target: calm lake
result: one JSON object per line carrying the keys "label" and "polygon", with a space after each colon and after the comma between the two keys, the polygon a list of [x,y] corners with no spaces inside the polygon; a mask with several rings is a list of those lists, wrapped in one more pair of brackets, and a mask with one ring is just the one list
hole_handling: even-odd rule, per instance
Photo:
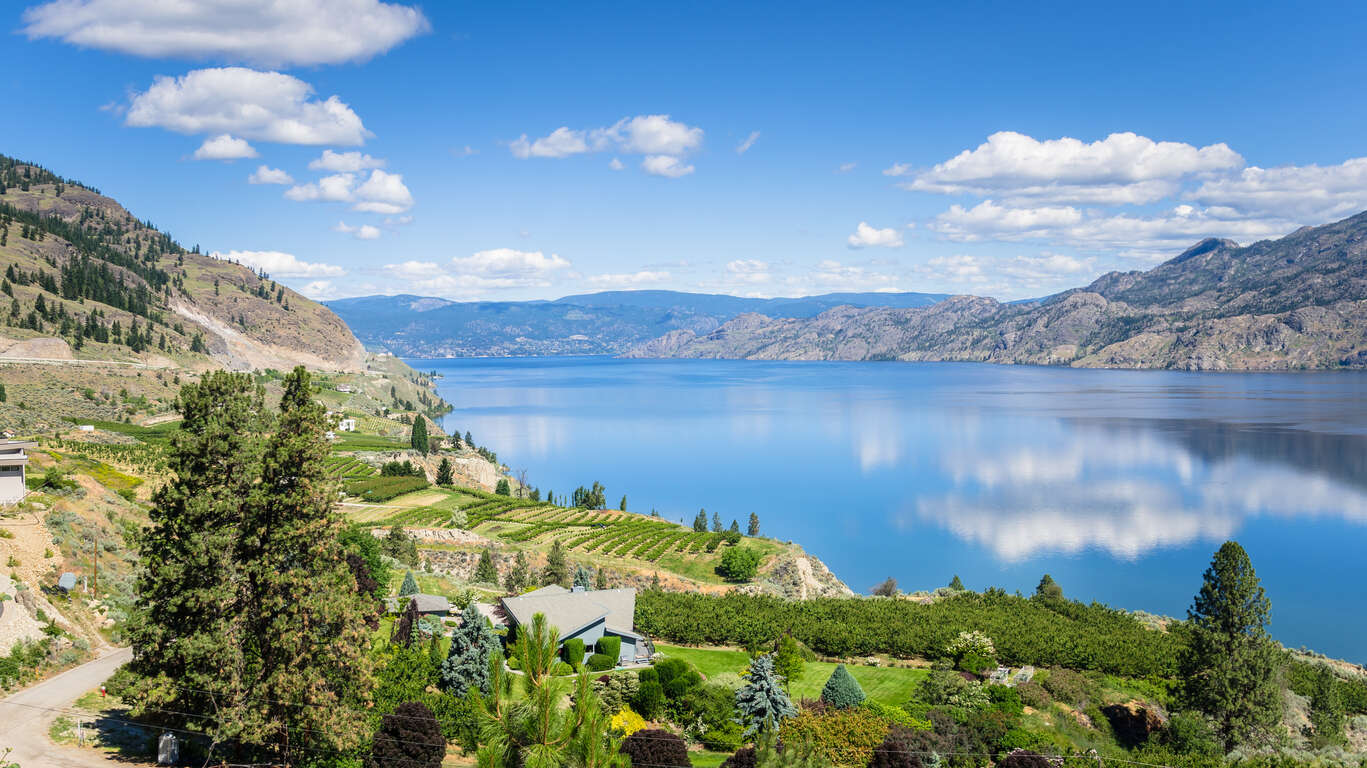
{"label": "calm lake", "polygon": [[642,361],[599,358],[409,360],[416,369],[438,371],[440,393],[457,408],[445,419],[447,430],[468,431],[514,469],[526,469],[531,484],[560,495],[600,480],[613,506],[625,493],[630,510],[691,522],[700,507],[745,525],[751,511],[760,515],[763,534],[801,543],[858,592],[892,575],[904,590],[934,589],[959,574],[971,590],[995,586],[1031,593],[1042,573],[1050,572],[1071,598],[1183,617],[1212,553],[1225,538],[1237,539],[1249,552],[1273,605],[1272,634],[1284,643],[1367,663],[1367,377],[1360,374],[1217,374],[1081,370],[964,364]]}

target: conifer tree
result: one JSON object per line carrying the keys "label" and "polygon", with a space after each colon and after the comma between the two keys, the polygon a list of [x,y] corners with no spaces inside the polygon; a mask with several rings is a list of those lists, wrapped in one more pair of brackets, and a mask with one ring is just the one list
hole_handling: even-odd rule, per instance
{"label": "conifer tree", "polygon": [[547,558],[547,564],[542,574],[541,583],[545,585],[556,584],[566,588],[571,582],[571,575],[563,546],[558,538],[553,544]]}
{"label": "conifer tree", "polygon": [[948,586],[951,589],[959,591],[964,591],[965,589],[964,585],[959,576],[960,575],[955,574]]}
{"label": "conifer tree", "polygon": [[619,511],[623,511],[623,512],[627,511],[627,497],[624,495],[621,499],[619,506]]}
{"label": "conifer tree", "polygon": [[453,483],[453,469],[449,458],[443,457],[438,467],[436,479],[437,484],[443,486],[451,486]]}
{"label": "conifer tree", "polygon": [[733,519],[728,529],[728,533],[740,534],[740,529],[737,521]]}
{"label": "conifer tree", "polygon": [[414,420],[410,436],[410,447],[425,455],[429,449],[429,441],[426,423],[426,419],[419,414]]}
{"label": "conifer tree", "polygon": [[705,510],[701,508],[693,523],[693,528],[695,532],[707,532],[707,518]]}
{"label": "conifer tree", "polygon": [[404,610],[394,625],[391,635],[391,642],[395,645],[410,649],[413,644],[415,631],[417,631],[420,618],[417,610],[416,601],[410,598],[406,603]]}
{"label": "conifer tree", "polygon": [[719,533],[723,531],[722,523],[718,513],[714,512],[712,516],[711,530],[715,533]]}
{"label": "conifer tree", "polygon": [[511,489],[510,484],[507,478],[500,478],[498,479],[494,493],[501,496],[511,496]]}
{"label": "conifer tree", "polygon": [[1063,599],[1063,590],[1054,580],[1051,575],[1046,573],[1041,579],[1035,592],[1035,597],[1046,600],[1059,600]]}
{"label": "conifer tree", "polygon": [[519,549],[516,555],[513,568],[505,575],[505,591],[512,593],[520,592],[529,580],[529,566],[525,553]]}
{"label": "conifer tree", "polygon": [[412,570],[406,572],[404,579],[398,592],[399,597],[407,597],[419,593],[419,588]]}
{"label": "conifer tree", "polygon": [[754,658],[747,674],[747,682],[735,694],[735,704],[739,722],[745,726],[744,736],[748,736],[758,733],[763,734],[777,731],[783,720],[796,715],[797,711],[783,688],[783,680],[774,670],[773,656],[765,654]]}
{"label": "conifer tree", "polygon": [[587,590],[593,587],[593,575],[591,571],[583,565],[580,565],[575,568],[573,583],[574,587],[581,587]]}
{"label": "conifer tree", "polygon": [[1266,631],[1270,604],[1244,549],[1234,541],[1226,541],[1216,553],[1204,575],[1204,582],[1188,612],[1189,642],[1179,661],[1184,703],[1210,717],[1226,752],[1258,735],[1268,733],[1281,719],[1281,699],[1276,680],[1280,653]]}
{"label": "conifer tree", "polygon": [[486,548],[482,551],[476,568],[474,581],[477,583],[498,584],[498,574],[497,569],[494,563],[492,550]]}
{"label": "conifer tree", "polygon": [[447,692],[462,697],[472,686],[486,696],[490,693],[489,660],[497,645],[497,641],[487,621],[470,602],[461,614],[461,623],[453,633],[448,654],[441,666],[439,679],[441,688]]}
{"label": "conifer tree", "polygon": [[821,700],[830,706],[843,709],[855,707],[863,703],[866,697],[861,687],[848,671],[844,664],[839,664],[833,672],[824,686],[821,695]]}
{"label": "conifer tree", "polygon": [[596,570],[594,581],[594,588],[598,590],[608,589],[608,585],[606,569],[600,565]]}
{"label": "conifer tree", "polygon": [[340,541],[345,524],[336,507],[336,485],[326,464],[331,452],[326,436],[326,408],[312,400],[309,373],[300,365],[285,377],[280,416],[265,447],[259,491],[247,505],[236,555],[244,573],[244,631],[241,636],[249,674],[251,703],[240,737],[250,742],[276,745],[278,754],[289,763],[293,747],[349,748],[362,742],[365,717],[361,711],[372,685],[366,618],[370,609],[357,590]]}
{"label": "conifer tree", "polygon": [[0,403],[3,403],[7,401],[7,394],[4,383],[0,381]]}

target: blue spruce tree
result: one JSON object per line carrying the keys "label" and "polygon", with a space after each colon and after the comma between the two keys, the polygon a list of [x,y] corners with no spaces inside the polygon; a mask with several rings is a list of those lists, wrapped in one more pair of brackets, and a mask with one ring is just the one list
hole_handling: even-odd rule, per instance
{"label": "blue spruce tree", "polygon": [[451,645],[446,659],[442,662],[440,670],[440,686],[445,691],[462,697],[472,686],[486,695],[490,692],[489,657],[496,647],[497,641],[488,623],[471,602],[461,614],[461,624],[453,633]]}

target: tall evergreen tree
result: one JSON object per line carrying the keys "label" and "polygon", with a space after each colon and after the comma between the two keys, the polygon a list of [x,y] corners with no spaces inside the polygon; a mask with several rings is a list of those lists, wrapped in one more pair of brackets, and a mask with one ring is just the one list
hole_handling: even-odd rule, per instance
{"label": "tall evergreen tree", "polygon": [[955,574],[948,586],[948,588],[959,591],[964,591],[965,587],[958,574]]}
{"label": "tall evergreen tree", "polygon": [[737,521],[733,519],[728,529],[727,529],[729,533],[740,534],[740,529]]}
{"label": "tall evergreen tree", "polygon": [[747,535],[753,537],[760,535],[760,522],[758,516],[755,512],[750,512],[749,521],[747,531]]}
{"label": "tall evergreen tree", "polygon": [[412,648],[420,620],[416,605],[416,601],[410,598],[406,603],[404,609],[395,623],[391,635],[391,643],[406,648]]}
{"label": "tall evergreen tree", "polygon": [[582,564],[575,569],[573,583],[574,587],[581,587],[587,590],[593,587],[593,573]]}
{"label": "tall evergreen tree", "polygon": [[398,593],[398,597],[407,597],[419,593],[419,589],[414,575],[412,571],[407,571],[404,578]]}
{"label": "tall evergreen tree", "polygon": [[486,548],[482,551],[476,568],[474,580],[477,583],[497,584],[499,579],[497,569],[494,562],[492,550]]}
{"label": "tall evergreen tree", "polygon": [[600,565],[595,571],[594,588],[600,590],[607,589],[608,587],[607,573],[606,568]]}
{"label": "tall evergreen tree", "polygon": [[529,566],[525,553],[519,549],[515,557],[514,565],[505,576],[505,590],[510,593],[520,592],[528,583],[530,579]]}
{"label": "tall evergreen tree", "polygon": [[414,420],[410,436],[410,447],[424,454],[428,452],[429,448],[429,441],[426,423],[426,420],[420,413]]}
{"label": "tall evergreen tree", "polygon": [[695,532],[707,532],[707,516],[704,508],[700,510],[693,523],[693,528]]}
{"label": "tall evergreen tree", "polygon": [[621,499],[619,506],[619,511],[623,511],[623,512],[627,511],[627,497],[624,495]]}
{"label": "tall evergreen tree", "polygon": [[470,602],[462,613],[460,625],[453,632],[448,655],[441,665],[439,681],[442,690],[462,697],[471,687],[487,696],[491,691],[489,661],[497,646],[497,641],[488,622]]}
{"label": "tall evergreen tree", "polygon": [[1188,706],[1205,714],[1214,722],[1215,732],[1227,750],[1267,733],[1280,721],[1281,699],[1276,680],[1280,654],[1265,630],[1271,606],[1243,547],[1229,540],[1218,549],[1204,575],[1204,582],[1188,612],[1189,641],[1179,661],[1183,700]]}
{"label": "tall evergreen tree", "polygon": [[336,507],[337,489],[326,464],[331,452],[326,436],[327,409],[312,400],[309,374],[301,365],[285,377],[280,417],[265,448],[259,492],[248,505],[236,553],[245,575],[240,603],[247,607],[242,638],[253,700],[241,737],[255,743],[276,744],[279,755],[289,762],[292,747],[348,748],[362,742],[365,717],[360,709],[372,684],[366,618],[369,607],[356,591],[355,580],[345,559],[341,539],[345,524]]}
{"label": "tall evergreen tree", "polygon": [[1051,575],[1046,573],[1041,579],[1035,592],[1035,597],[1047,600],[1061,600],[1064,596],[1062,588],[1054,580]]}
{"label": "tall evergreen tree", "polygon": [[567,588],[571,582],[571,575],[563,546],[558,538],[553,544],[547,558],[547,564],[542,574],[541,583],[545,585],[555,584]]}
{"label": "tall evergreen tree", "polygon": [[437,484],[443,486],[449,486],[453,484],[453,468],[449,458],[443,457],[438,467],[436,479]]}
{"label": "tall evergreen tree", "polygon": [[216,371],[205,374],[199,383],[183,386],[175,404],[184,421],[171,438],[167,459],[171,477],[154,495],[150,524],[140,539],[142,565],[136,580],[136,600],[126,629],[135,653],[128,666],[136,679],[130,696],[137,711],[167,710],[199,714],[188,716],[185,725],[224,738],[235,738],[250,684],[244,673],[243,628],[238,615],[237,565],[233,559],[243,502],[256,492],[256,480],[260,477],[261,435],[265,427],[264,392],[249,375]]}
{"label": "tall evergreen tree", "polygon": [[712,516],[711,530],[715,533],[719,533],[723,531],[722,523],[718,513],[714,512]]}
{"label": "tall evergreen tree", "polygon": [[747,676],[747,681],[735,694],[735,706],[738,716],[737,721],[745,727],[744,735],[748,737],[752,734],[776,732],[784,719],[795,716],[798,712],[783,688],[783,678],[774,671],[774,661],[771,655],[765,654],[757,657],[752,661]]}

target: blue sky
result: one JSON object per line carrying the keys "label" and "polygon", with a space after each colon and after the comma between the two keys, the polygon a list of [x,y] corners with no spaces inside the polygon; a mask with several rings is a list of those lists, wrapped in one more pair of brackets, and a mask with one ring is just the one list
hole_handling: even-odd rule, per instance
{"label": "blue sky", "polygon": [[155,0],[63,0],[5,4],[10,36],[0,48],[0,96],[10,111],[0,127],[0,149],[94,185],[186,243],[258,265],[314,298],[407,292],[461,299],[547,298],[609,288],[664,288],[769,296],[852,290],[921,290],[1021,298],[1081,284],[1108,270],[1146,268],[1207,235],[1249,242],[1367,210],[1367,57],[1362,54],[1367,5],[1083,4],[694,4],[664,9],[633,4],[385,3],[369,0],[182,0],[178,17]]}

